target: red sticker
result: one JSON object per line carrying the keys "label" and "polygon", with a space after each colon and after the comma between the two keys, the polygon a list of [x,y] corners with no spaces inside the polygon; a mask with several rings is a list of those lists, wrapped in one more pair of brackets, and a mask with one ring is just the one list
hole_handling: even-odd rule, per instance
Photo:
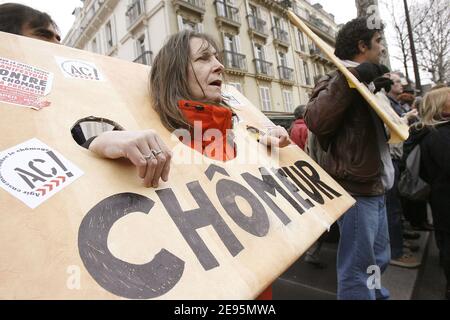
{"label": "red sticker", "polygon": [[50,105],[50,102],[43,99],[51,90],[53,79],[53,74],[29,65],[0,57],[0,101],[12,104],[28,107],[39,110]]}

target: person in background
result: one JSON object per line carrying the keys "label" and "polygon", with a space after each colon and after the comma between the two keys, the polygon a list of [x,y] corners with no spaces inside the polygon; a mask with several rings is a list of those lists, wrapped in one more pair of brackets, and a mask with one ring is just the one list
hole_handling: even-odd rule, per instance
{"label": "person in background", "polygon": [[405,92],[402,92],[397,98],[398,100],[402,105],[405,110],[410,111],[414,102],[415,98],[413,94]]}
{"label": "person in background", "polygon": [[295,119],[291,126],[290,130],[289,131],[291,140],[297,144],[302,150],[305,150],[305,146],[307,139],[308,133],[308,129],[305,123],[304,118],[305,109],[305,105],[299,105],[294,111],[294,115]]}
{"label": "person in background", "polygon": [[391,73],[390,76],[391,81],[392,79],[393,85],[391,86],[391,90],[387,92],[387,96],[390,101],[392,107],[397,114],[401,117],[408,111],[399,100],[399,96],[404,93],[403,92],[403,87],[401,83],[401,79],[400,76],[395,73]]}
{"label": "person in background", "polygon": [[[409,223],[412,229],[418,231],[433,231],[434,229],[432,224],[428,220],[427,205],[427,201],[413,200],[402,197],[402,204],[404,215],[406,219]],[[412,120],[410,125],[413,126],[420,121],[423,112],[423,108],[422,103],[423,99],[421,96],[417,96],[412,104],[412,109],[417,110],[417,115]],[[400,169],[402,172],[406,165],[406,158],[409,154],[411,150],[411,145],[413,145],[412,136],[405,141],[403,148],[403,155],[402,160],[400,164]],[[410,232],[408,233],[404,232],[404,238],[405,235],[418,234],[417,232]]]}
{"label": "person in background", "polygon": [[59,44],[61,40],[58,27],[56,24],[48,14],[37,10],[27,6],[15,3],[5,3],[0,5],[0,31],[23,36]]}
{"label": "person in background", "polygon": [[420,176],[431,186],[429,202],[431,207],[437,246],[439,250],[440,262],[446,277],[446,291],[445,295],[446,299],[450,299],[450,199],[449,195],[450,185],[450,88],[446,87],[442,87],[431,91],[424,96],[420,121],[411,128],[410,133],[410,137],[405,145],[405,158],[416,145],[420,144],[421,155]]}
{"label": "person in background", "polygon": [[[401,267],[410,268],[416,268],[421,264],[414,255],[408,250],[415,251],[419,249],[419,245],[409,242],[403,242],[403,235],[404,232],[402,222],[403,211],[401,198],[398,189],[398,184],[401,172],[400,165],[403,153],[403,143],[389,144],[390,153],[395,172],[394,179],[394,186],[386,193],[386,205],[390,240],[391,254],[391,259],[390,264]],[[393,84],[387,94],[389,100],[394,111],[407,123],[408,117],[412,117],[416,115],[416,111],[409,112],[409,105],[407,108],[400,100],[401,95],[404,95],[400,77],[397,73],[390,73],[390,78]]]}

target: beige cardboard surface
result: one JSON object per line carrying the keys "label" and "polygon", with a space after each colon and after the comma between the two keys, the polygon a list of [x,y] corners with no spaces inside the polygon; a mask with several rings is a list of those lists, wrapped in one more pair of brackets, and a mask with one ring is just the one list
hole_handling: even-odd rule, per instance
{"label": "beige cardboard surface", "polygon": [[[238,101],[235,108],[240,120],[236,128],[237,158],[226,163],[211,160],[194,153],[199,164],[187,164],[190,148],[180,144],[159,122],[159,118],[149,105],[147,80],[149,68],[145,66],[18,36],[0,33],[0,57],[29,65],[53,73],[53,82],[50,93],[42,99],[51,103],[38,111],[0,101],[0,152],[36,138],[84,173],[75,179],[45,153],[39,160],[31,155],[26,169],[44,180],[33,180],[33,188],[23,182],[7,153],[0,161],[3,188],[0,192],[0,299],[253,299],[284,271],[343,213],[353,204],[354,200],[302,151],[295,144],[283,149],[279,153],[280,162],[268,156],[267,149],[248,135],[247,124],[263,129],[270,121],[244,97],[232,87],[225,90]],[[129,130],[155,129],[175,153],[169,181],[161,184],[157,190],[143,187],[134,167],[126,160],[105,160],[78,146],[72,138],[70,129],[78,120],[91,115],[111,119]],[[33,209],[12,195],[11,183],[5,187],[7,181],[20,184],[21,190],[31,192],[53,182],[54,194]],[[57,64],[65,59],[85,62],[85,79],[69,77]],[[71,179],[71,184],[61,188],[51,180]],[[274,172],[284,167],[287,178]]]}
{"label": "beige cardboard surface", "polygon": [[388,100],[374,94],[352,74],[334,54],[334,50],[312,31],[292,10],[288,10],[287,13],[290,21],[309,37],[322,51],[344,75],[347,79],[358,91],[375,111],[389,129],[390,135],[389,143],[398,143],[406,140],[409,135],[409,127],[395,112],[392,108]]}

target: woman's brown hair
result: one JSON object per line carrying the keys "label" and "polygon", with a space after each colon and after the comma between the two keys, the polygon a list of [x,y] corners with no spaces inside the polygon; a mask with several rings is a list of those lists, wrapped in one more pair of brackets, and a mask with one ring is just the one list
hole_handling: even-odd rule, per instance
{"label": "woman's brown hair", "polygon": [[189,90],[188,77],[188,69],[191,65],[190,48],[190,40],[193,38],[199,38],[204,40],[204,46],[208,47],[211,46],[218,52],[218,46],[211,36],[203,33],[199,33],[189,30],[185,30],[171,36],[155,57],[150,74],[150,90],[152,106],[159,115],[162,123],[168,130],[172,131],[182,128],[190,130],[191,126],[187,121],[178,107],[178,100],[194,100]]}

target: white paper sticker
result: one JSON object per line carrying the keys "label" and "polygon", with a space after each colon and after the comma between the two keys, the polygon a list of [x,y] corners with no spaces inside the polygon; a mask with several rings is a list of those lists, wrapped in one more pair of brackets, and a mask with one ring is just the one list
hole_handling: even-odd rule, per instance
{"label": "white paper sticker", "polygon": [[81,170],[59,153],[46,145],[37,139],[33,138],[21,144],[15,146],[4,151],[0,152],[0,187],[7,191],[33,209],[70,184],[84,174]]}
{"label": "white paper sticker", "polygon": [[48,107],[51,102],[42,100],[43,97],[50,93],[53,81],[53,73],[48,72],[26,64],[12,60],[7,59],[0,57],[0,101],[12,104],[29,107],[38,110],[44,107]]}
{"label": "white paper sticker", "polygon": [[79,79],[97,81],[104,81],[105,79],[98,69],[95,64],[85,61],[60,57],[55,57],[56,60],[61,70],[66,78]]}

